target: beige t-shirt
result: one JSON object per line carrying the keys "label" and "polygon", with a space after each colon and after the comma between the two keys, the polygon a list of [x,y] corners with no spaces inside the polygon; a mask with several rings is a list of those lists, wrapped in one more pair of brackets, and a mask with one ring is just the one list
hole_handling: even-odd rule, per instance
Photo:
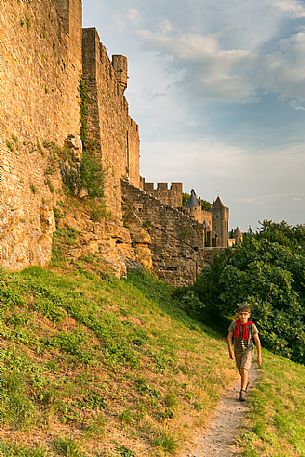
{"label": "beige t-shirt", "polygon": [[[248,332],[249,336],[247,341],[242,339],[243,329],[241,325],[239,335],[236,339],[234,336],[234,350],[235,354],[242,354],[247,352],[248,351],[253,349],[253,335],[258,334],[258,332],[257,328],[253,322],[253,324],[248,326]],[[236,321],[232,321],[229,327],[228,331],[233,333],[233,336],[237,325]]]}

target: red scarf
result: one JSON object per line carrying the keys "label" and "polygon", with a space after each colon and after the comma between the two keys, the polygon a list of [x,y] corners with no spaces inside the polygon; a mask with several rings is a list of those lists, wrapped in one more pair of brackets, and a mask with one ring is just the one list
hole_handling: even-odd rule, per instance
{"label": "red scarf", "polygon": [[248,327],[254,323],[251,321],[246,322],[248,323],[241,323],[239,319],[235,321],[237,325],[234,333],[234,338],[239,338],[240,332],[240,328],[241,326],[243,330],[242,335],[242,340],[246,340],[247,341],[249,337],[249,334]]}

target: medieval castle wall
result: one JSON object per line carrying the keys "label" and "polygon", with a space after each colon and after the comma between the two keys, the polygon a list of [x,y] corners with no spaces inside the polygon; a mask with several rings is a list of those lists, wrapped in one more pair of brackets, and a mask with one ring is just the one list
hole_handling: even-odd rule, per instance
{"label": "medieval castle wall", "polygon": [[4,143],[12,139],[12,135],[17,136],[20,141],[31,141],[35,143],[37,139],[62,143],[69,133],[79,133],[79,82],[81,74],[81,0],[69,0],[70,9],[62,20],[56,5],[64,4],[66,0],[34,0],[28,1],[8,0],[2,0],[0,4],[0,21],[1,39],[0,43],[1,61],[0,73],[1,77],[0,93],[1,107],[1,138]]}
{"label": "medieval castle wall", "polygon": [[94,143],[97,155],[100,159],[105,176],[105,200],[108,208],[114,218],[121,219],[121,196],[120,179],[124,177],[129,179],[131,183],[138,187],[140,186],[139,165],[139,128],[129,115],[128,110],[128,104],[123,94],[127,84],[127,63],[124,56],[113,56],[113,62],[108,57],[106,48],[100,41],[98,34],[94,28],[83,29],[83,76],[88,94],[89,111],[88,116],[88,131],[91,139]]}
{"label": "medieval castle wall", "polygon": [[211,230],[212,230],[212,212],[208,211],[202,209],[200,205],[197,206],[189,208],[184,208],[184,212],[191,217],[192,217],[200,223],[203,224],[205,220],[206,222]]}
{"label": "medieval castle wall", "polygon": [[[182,208],[182,183],[159,183],[156,189],[139,176],[139,128],[130,116],[128,104],[124,95],[128,78],[128,64],[126,56],[114,55],[110,61],[106,49],[94,28],[81,30],[81,0],[0,0],[0,183],[0,265],[12,269],[20,269],[29,265],[47,265],[52,256],[52,240],[55,229],[55,209],[62,208],[61,223],[79,232],[79,242],[68,252],[72,259],[88,254],[96,256],[112,274],[119,276],[126,274],[126,262],[135,262],[155,271],[161,278],[177,286],[182,286],[193,282],[204,265],[204,226],[175,208]],[[109,215],[108,219],[93,220],[86,204],[86,192],[75,194],[72,207],[63,186],[62,175],[66,165],[78,173],[81,159],[81,144],[79,139],[81,118],[81,93],[86,100],[87,139],[102,167],[105,176],[104,185],[105,201]],[[228,208],[218,206],[213,211],[213,231],[226,241]],[[122,210],[122,196],[124,201],[124,214]]]}
{"label": "medieval castle wall", "polygon": [[204,237],[202,225],[178,210],[166,205],[148,193],[144,192],[123,180],[122,185],[123,198],[125,209],[124,219],[126,226],[130,228],[132,239],[133,235],[132,227],[134,219],[148,232],[150,239],[150,248],[152,255],[152,267],[155,273],[162,279],[178,287],[181,287],[194,282],[203,266],[204,258]]}
{"label": "medieval castle wall", "polygon": [[67,135],[79,133],[80,128],[79,105],[79,82],[81,74],[81,0],[33,0],[29,1],[4,0],[0,1],[0,84],[0,169],[1,175],[0,210],[0,262],[3,267],[18,268],[31,264],[46,264],[51,257],[52,241],[52,234],[54,230],[54,194],[46,182],[46,170],[51,152],[49,147],[51,143],[62,145]]}
{"label": "medieval castle wall", "polygon": [[156,190],[154,184],[155,183],[146,183],[144,178],[143,180],[143,189],[148,193],[152,195],[166,205],[171,206],[174,208],[182,208],[182,204],[183,184],[181,183],[172,183],[169,189],[168,183],[158,183]]}

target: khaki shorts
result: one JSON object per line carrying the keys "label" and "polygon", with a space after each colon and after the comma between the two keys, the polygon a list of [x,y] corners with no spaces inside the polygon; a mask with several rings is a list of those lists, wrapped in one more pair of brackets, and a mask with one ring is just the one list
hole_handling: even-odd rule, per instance
{"label": "khaki shorts", "polygon": [[241,369],[245,369],[249,371],[251,367],[252,360],[253,354],[253,350],[248,350],[248,351],[242,354],[235,354],[236,365],[239,370]]}

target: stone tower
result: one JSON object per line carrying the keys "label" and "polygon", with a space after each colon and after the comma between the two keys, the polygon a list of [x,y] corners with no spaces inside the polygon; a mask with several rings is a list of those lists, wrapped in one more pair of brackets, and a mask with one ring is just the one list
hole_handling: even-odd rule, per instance
{"label": "stone tower", "polygon": [[213,203],[212,208],[213,234],[215,238],[214,245],[215,243],[215,247],[228,247],[228,230],[229,210],[222,202],[219,195]]}
{"label": "stone tower", "polygon": [[190,216],[203,225],[204,235],[204,242],[206,247],[212,247],[213,242],[212,223],[212,212],[202,209],[200,198],[197,197],[196,193],[192,188],[190,196],[186,203],[184,210],[185,214]]}
{"label": "stone tower", "polygon": [[196,192],[192,188],[190,196],[186,203],[185,209],[185,213],[192,217],[199,222],[202,223],[200,199],[197,197]]}
{"label": "stone tower", "polygon": [[112,64],[114,68],[118,82],[123,92],[126,90],[128,81],[128,64],[127,57],[126,57],[122,55],[112,55]]}

